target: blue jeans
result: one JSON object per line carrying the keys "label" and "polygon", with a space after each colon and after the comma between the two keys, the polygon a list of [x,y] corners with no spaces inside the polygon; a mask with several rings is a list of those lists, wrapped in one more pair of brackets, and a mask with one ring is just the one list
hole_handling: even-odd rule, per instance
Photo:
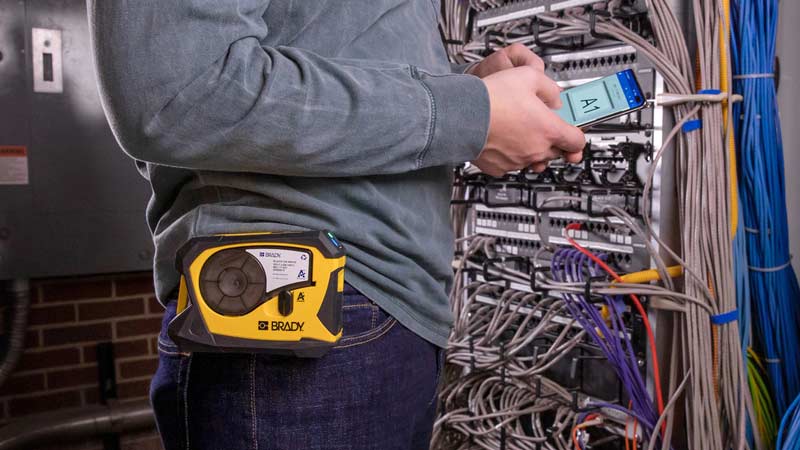
{"label": "blue jeans", "polygon": [[151,385],[151,399],[165,450],[241,450],[336,449],[359,450],[375,449],[428,450],[436,404],[436,389],[442,366],[442,351],[405,328],[370,300],[348,285],[345,289],[343,317],[344,333],[338,345],[322,358],[312,359],[245,354],[180,353],[174,343],[166,336],[166,326],[175,314],[175,302],[168,306],[159,340],[160,363]]}

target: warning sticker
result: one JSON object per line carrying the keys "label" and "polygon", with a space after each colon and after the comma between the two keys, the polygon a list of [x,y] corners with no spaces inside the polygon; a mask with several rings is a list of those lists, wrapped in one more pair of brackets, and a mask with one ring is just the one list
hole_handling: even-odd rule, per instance
{"label": "warning sticker", "polygon": [[279,248],[258,248],[246,250],[257,259],[264,269],[266,276],[266,291],[269,292],[291,284],[306,282],[310,280],[310,275],[309,271],[312,255],[306,251],[290,250]]}
{"label": "warning sticker", "polygon": [[0,185],[25,185],[29,184],[28,171],[28,160],[26,147],[22,146],[0,146]]}

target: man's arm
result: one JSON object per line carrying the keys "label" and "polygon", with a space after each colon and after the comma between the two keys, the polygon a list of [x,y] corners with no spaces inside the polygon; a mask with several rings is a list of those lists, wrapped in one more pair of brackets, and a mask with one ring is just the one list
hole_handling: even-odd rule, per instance
{"label": "man's arm", "polygon": [[486,141],[490,110],[489,97],[482,81],[470,75],[428,76],[407,65],[376,61],[325,58],[305,50],[288,47],[264,48],[260,43],[268,31],[262,17],[268,2],[261,0],[240,0],[234,3],[215,0],[87,0],[100,87],[106,113],[123,150],[136,159],[160,164],[195,169],[269,173],[297,176],[349,176],[407,172],[429,166],[455,164],[477,158]]}

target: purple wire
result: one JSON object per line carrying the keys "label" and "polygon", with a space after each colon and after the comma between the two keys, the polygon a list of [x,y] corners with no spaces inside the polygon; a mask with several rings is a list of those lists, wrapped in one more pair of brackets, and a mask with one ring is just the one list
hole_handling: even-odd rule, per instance
{"label": "purple wire", "polygon": [[[609,308],[612,326],[615,332],[615,336],[622,334],[622,338],[614,340],[618,346],[618,351],[623,358],[628,360],[630,364],[621,364],[620,369],[626,372],[625,381],[627,383],[626,388],[631,398],[632,404],[638,413],[648,418],[652,421],[658,420],[652,400],[648,394],[646,384],[638,368],[638,363],[630,341],[624,329],[624,325],[620,311],[616,308],[615,299],[609,296],[603,296]],[[591,268],[590,272],[594,275],[599,272],[599,268],[596,263]],[[606,255],[602,254],[600,259],[606,259]],[[625,348],[621,347],[624,342]]]}
{"label": "purple wire", "polygon": [[627,355],[630,363],[628,367],[635,381],[639,395],[636,396],[638,400],[637,410],[641,413],[649,417],[652,421],[656,421],[658,416],[656,412],[655,405],[652,399],[648,394],[646,384],[638,367],[638,361],[629,338],[625,332],[621,313],[617,308],[617,303],[620,299],[620,296],[613,297],[607,296],[606,301],[613,319],[614,328],[617,328],[622,334],[623,338],[621,339],[625,345],[625,350],[623,350]]}
{"label": "purple wire", "polygon": [[[653,420],[657,420],[657,415],[655,415],[655,406],[651,398],[647,393],[646,383],[638,369],[638,362],[630,340],[627,335],[623,335],[625,344],[629,358],[631,371],[642,394],[641,404],[639,406],[641,413],[650,412],[649,416]],[[623,324],[622,319],[613,299],[609,297],[608,308],[613,311],[612,317],[615,317],[615,323],[619,323],[620,328],[623,329]]]}
{"label": "purple wire", "polygon": [[637,410],[641,412],[650,410],[649,396],[645,395],[642,399],[642,390],[646,395],[646,386],[638,369],[638,363],[633,352],[630,341],[625,333],[623,321],[619,312],[614,304],[614,300],[610,297],[606,297],[607,302],[612,320],[612,326],[617,336],[621,333],[624,338],[620,339],[624,342],[627,351],[620,349],[626,354],[626,358],[630,364],[624,366],[631,372],[632,384],[638,388],[630,390],[635,394],[632,398]]}
{"label": "purple wire", "polygon": [[[611,327],[610,329],[596,308],[581,294],[565,294],[567,308],[573,316],[587,332],[609,361],[617,374],[632,403],[634,416],[646,426],[658,420],[654,405],[647,392],[646,384],[641,375],[632,345],[625,332],[621,314],[615,304],[615,298],[605,295],[604,300],[609,307]],[[551,271],[555,280],[563,282],[567,281],[580,282],[585,280],[584,267],[591,276],[596,276],[599,271],[598,265],[580,251],[571,249],[561,249],[553,255]],[[607,259],[607,255],[603,254],[598,256],[603,260]],[[615,337],[615,339],[604,338],[600,336]],[[650,432],[653,427],[649,425]]]}
{"label": "purple wire", "polygon": [[[596,309],[587,302],[582,295],[567,294],[567,305],[571,312],[591,337],[594,343],[599,347],[614,366],[619,366],[624,359],[619,359],[619,354],[611,347],[612,341],[603,339],[595,332],[595,328],[599,328],[601,333],[609,333],[609,331]],[[580,252],[568,250],[562,250],[557,259],[559,264],[565,258],[574,258],[576,254],[582,255]],[[571,265],[573,269],[572,277],[576,281],[580,281],[581,277],[574,271],[574,267],[577,265],[574,261]],[[567,282],[567,277],[563,277],[559,275],[559,279]]]}
{"label": "purple wire", "polygon": [[[600,338],[595,332],[595,325],[597,325],[599,316],[596,314],[596,310],[589,305],[581,295],[567,294],[568,299],[567,304],[574,316],[578,319],[582,326],[590,335],[594,343],[608,356],[613,354],[608,342]],[[563,257],[574,259],[576,253],[580,255],[580,252],[568,250],[563,250]],[[570,265],[572,269],[571,281],[580,281],[578,275],[575,271],[575,262],[573,261]],[[569,277],[564,277],[565,282]],[[564,271],[568,272],[565,266]],[[602,324],[603,328],[606,325]]]}
{"label": "purple wire", "polygon": [[[620,360],[628,359],[631,364],[620,364],[620,368],[627,372],[626,380],[629,384],[629,393],[634,394],[631,399],[637,406],[638,411],[648,416],[652,414],[654,406],[647,392],[646,385],[638,368],[638,363],[630,341],[625,331],[620,311],[616,307],[613,297],[605,295],[604,299],[609,308],[611,320],[612,328],[617,338],[621,334],[622,338],[613,340],[617,345],[617,350],[622,358]],[[587,266],[589,273],[593,276],[597,276],[600,272],[599,266],[584,255],[583,261]],[[601,253],[598,257],[602,260],[607,260],[607,255]],[[623,341],[625,348],[623,348],[621,341]]]}
{"label": "purple wire", "polygon": [[[618,347],[613,344],[617,343],[615,339],[602,339],[600,336],[608,336],[612,334],[599,312],[583,295],[577,295],[579,301],[587,312],[599,330],[601,335],[596,337],[601,341],[607,344],[610,353],[614,355],[614,364],[621,365],[625,359],[624,355],[620,352]],[[581,268],[588,259],[583,253],[575,250],[573,254],[577,260],[574,264],[574,276],[577,281],[581,282],[585,281]]]}
{"label": "purple wire", "polygon": [[[609,309],[612,320],[612,327],[614,331],[623,334],[623,340],[627,348],[627,354],[633,366],[637,366],[638,364],[630,341],[625,333],[624,324],[621,313],[616,307],[619,301],[621,303],[621,296],[616,296],[612,297],[604,294],[604,299]],[[590,272],[592,276],[597,276],[600,271],[599,266],[594,261],[590,268]],[[607,258],[607,255],[602,254],[599,256],[604,262]],[[638,370],[634,371],[638,374]]]}

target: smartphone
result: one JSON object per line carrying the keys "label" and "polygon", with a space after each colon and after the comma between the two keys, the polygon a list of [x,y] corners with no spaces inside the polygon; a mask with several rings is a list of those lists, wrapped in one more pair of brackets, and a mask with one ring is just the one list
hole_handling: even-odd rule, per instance
{"label": "smartphone", "polygon": [[562,119],[575,126],[584,128],[643,108],[646,102],[634,73],[630,68],[612,75],[565,90],[561,92],[561,99],[564,105],[557,112]]}

